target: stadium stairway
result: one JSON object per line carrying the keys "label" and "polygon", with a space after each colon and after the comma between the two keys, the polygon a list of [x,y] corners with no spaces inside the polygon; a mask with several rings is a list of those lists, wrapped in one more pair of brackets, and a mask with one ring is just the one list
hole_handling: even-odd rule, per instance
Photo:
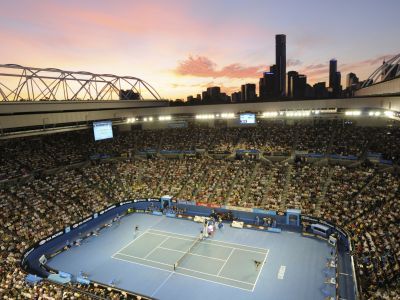
{"label": "stadium stairway", "polygon": [[321,217],[321,202],[325,200],[326,194],[329,186],[332,180],[333,170],[328,164],[328,172],[326,177],[324,181],[324,185],[323,185],[320,197],[317,198],[317,200],[315,210],[318,217]]}
{"label": "stadium stairway", "polygon": [[290,164],[287,164],[285,175],[285,182],[284,187],[281,193],[280,206],[281,210],[285,210],[287,208],[286,205],[288,194],[288,188],[289,188],[292,176],[293,168],[292,164],[288,163]]}
{"label": "stadium stairway", "polygon": [[249,193],[251,185],[251,184],[254,180],[255,176],[256,176],[261,164],[262,163],[258,162],[254,165],[251,176],[248,181],[246,187],[243,197],[243,202],[247,202],[247,200]]}
{"label": "stadium stairway", "polygon": [[160,192],[160,191],[165,179],[165,175],[169,172],[171,164],[171,163],[169,160],[168,163],[167,167],[165,171],[162,175],[162,176],[158,184],[155,192],[154,195],[158,195]]}

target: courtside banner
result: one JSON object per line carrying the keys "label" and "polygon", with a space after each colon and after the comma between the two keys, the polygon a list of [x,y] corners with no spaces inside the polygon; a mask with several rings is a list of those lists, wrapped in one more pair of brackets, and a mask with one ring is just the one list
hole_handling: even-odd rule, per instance
{"label": "courtside banner", "polygon": [[221,206],[217,204],[209,203],[200,202],[196,202],[196,204],[195,205],[204,207],[213,208],[221,208]]}
{"label": "courtside banner", "polygon": [[270,210],[266,210],[255,208],[253,208],[252,212],[255,213],[260,214],[264,214],[274,216],[276,215],[276,211]]}
{"label": "courtside banner", "polygon": [[177,203],[180,204],[191,205],[195,206],[196,204],[196,202],[194,201],[178,200],[177,199]]}
{"label": "courtside banner", "polygon": [[227,205],[223,206],[220,207],[228,210],[232,210],[246,212],[253,212],[253,208],[238,207],[234,206]]}
{"label": "courtside banner", "polygon": [[136,202],[147,202],[148,201],[147,198],[143,198],[139,199],[136,199],[132,202],[138,203]]}
{"label": "courtside banner", "polygon": [[160,202],[160,198],[148,198],[147,201],[150,202]]}

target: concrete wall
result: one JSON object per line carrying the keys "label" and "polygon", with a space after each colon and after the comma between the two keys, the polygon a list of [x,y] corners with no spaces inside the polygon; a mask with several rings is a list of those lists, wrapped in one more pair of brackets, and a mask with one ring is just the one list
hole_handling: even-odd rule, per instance
{"label": "concrete wall", "polygon": [[392,95],[390,94],[400,95],[400,77],[387,81],[378,83],[365,88],[360,89],[355,92],[355,96],[359,97],[363,96],[382,95]]}
{"label": "concrete wall", "polygon": [[[95,101],[73,102],[47,102],[25,103],[18,102],[14,103],[0,103],[0,130],[11,128],[41,126],[49,127],[49,125],[58,124],[63,124],[90,123],[95,120],[109,119],[116,120],[140,116],[151,116],[156,117],[160,115],[187,115],[217,113],[238,113],[247,111],[258,112],[285,110],[307,109],[340,108],[349,109],[372,108],[390,109],[400,111],[400,96],[393,97],[377,97],[342,99],[336,99],[316,100],[273,102],[255,103],[246,103],[215,105],[185,106],[183,107],[167,107],[168,103],[164,101]],[[143,125],[146,129],[157,128],[162,128],[166,126],[158,122],[154,122]],[[213,127],[214,121],[203,121]],[[237,120],[233,121],[228,121],[231,126]]]}

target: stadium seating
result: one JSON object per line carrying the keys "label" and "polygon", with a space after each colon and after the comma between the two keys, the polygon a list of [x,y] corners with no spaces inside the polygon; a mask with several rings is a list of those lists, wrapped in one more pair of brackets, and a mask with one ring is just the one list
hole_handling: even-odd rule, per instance
{"label": "stadium seating", "polygon": [[[369,299],[391,299],[400,294],[400,230],[398,225],[400,221],[400,178],[396,164],[400,157],[400,130],[396,128],[365,128],[328,122],[289,125],[265,122],[256,127],[219,129],[195,126],[185,129],[171,129],[117,133],[115,139],[95,143],[87,130],[36,137],[0,141],[0,214],[2,222],[0,229],[1,246],[0,295],[1,299],[18,299],[19,294],[27,298],[61,299],[59,286],[47,283],[31,286],[24,282],[24,273],[19,268],[20,256],[29,245],[75,221],[114,202],[141,197],[157,197],[167,194],[186,200],[278,210],[298,207],[303,213],[319,216],[333,222],[351,231],[364,295]],[[391,159],[395,166],[384,167],[360,161],[344,165],[333,161],[329,162],[293,161],[288,156],[295,151],[324,154],[353,155],[364,159],[367,152],[380,152],[385,159]],[[84,291],[112,299],[136,299],[118,292],[91,286],[76,286],[68,292],[70,299],[85,299]],[[205,149],[201,155],[178,155],[172,158],[157,154],[149,158],[139,154],[147,149],[160,150],[184,150]],[[257,149],[266,155],[257,160],[249,159],[236,160],[234,149]],[[113,158],[106,160],[89,159],[100,154]],[[214,157],[213,152],[226,152],[226,157]]]}

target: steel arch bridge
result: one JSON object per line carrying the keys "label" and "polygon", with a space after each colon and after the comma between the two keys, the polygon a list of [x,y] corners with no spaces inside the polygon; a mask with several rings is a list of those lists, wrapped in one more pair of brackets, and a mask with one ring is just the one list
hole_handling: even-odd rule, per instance
{"label": "steel arch bridge", "polygon": [[400,54],[397,54],[389,60],[385,62],[370,75],[366,81],[362,84],[361,88],[367,87],[373,84],[377,83],[398,77],[400,76]]}
{"label": "steel arch bridge", "polygon": [[15,101],[50,101],[59,100],[68,101],[91,100],[95,101],[106,100],[152,99],[161,100],[161,98],[157,91],[148,83],[140,78],[129,76],[120,76],[109,74],[96,74],[84,71],[69,71],[52,68],[40,68],[26,67],[14,64],[0,64],[0,102]]}

